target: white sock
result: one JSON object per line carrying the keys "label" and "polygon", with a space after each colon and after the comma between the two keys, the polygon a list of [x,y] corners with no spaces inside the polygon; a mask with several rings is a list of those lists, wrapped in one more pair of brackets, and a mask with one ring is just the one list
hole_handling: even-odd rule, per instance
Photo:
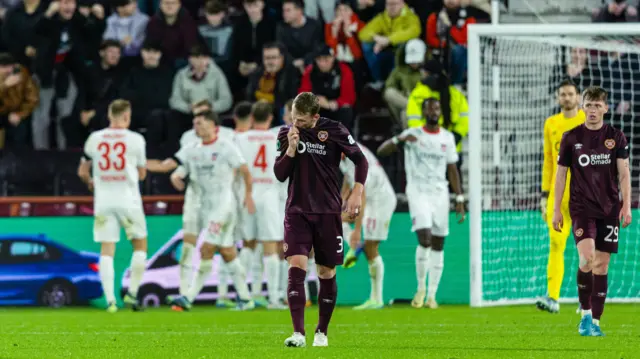
{"label": "white sock", "polygon": [[219,281],[217,293],[218,295],[218,299],[228,299],[228,293],[229,273],[227,268],[227,264],[223,261],[220,261],[219,269],[218,274]]}
{"label": "white sock", "polygon": [[281,260],[280,261],[280,271],[279,288],[280,298],[284,300],[287,298],[288,277],[288,273],[289,265],[287,261],[283,259]]}
{"label": "white sock", "polygon": [[592,323],[597,326],[599,326],[599,320],[597,319],[592,319]]}
{"label": "white sock", "polygon": [[582,310],[582,316],[588,315],[592,315],[592,310],[590,309],[588,310]]}
{"label": "white sock", "polygon": [[251,299],[246,279],[245,271],[241,264],[239,259],[235,257],[235,259],[227,263],[227,267],[230,275],[233,281],[239,299],[244,300],[249,300]]}
{"label": "white sock", "polygon": [[179,289],[180,295],[186,296],[188,293],[193,273],[192,263],[193,253],[195,249],[194,245],[190,243],[183,242],[179,264],[180,264],[180,278]]}
{"label": "white sock", "polygon": [[262,245],[258,245],[253,252],[253,257],[251,261],[252,268],[250,272],[251,274],[251,282],[252,284],[251,289],[252,289],[251,293],[253,297],[263,296],[262,295],[263,271],[263,256]]}
{"label": "white sock", "polygon": [[138,290],[145,270],[146,264],[147,253],[144,251],[134,251],[131,258],[131,263],[130,265],[131,271],[129,288],[128,290],[131,295],[135,297],[137,296]]}
{"label": "white sock", "polygon": [[279,259],[277,254],[273,254],[265,257],[265,270],[267,278],[267,286],[269,299],[270,303],[277,303],[279,296],[279,286],[280,266]]}
{"label": "white sock", "polygon": [[[254,258],[254,250],[250,248],[244,247],[239,251],[238,258],[245,274],[246,278],[251,279],[251,271],[253,267],[252,262]],[[253,283],[250,284],[253,286]],[[230,272],[231,274],[231,269]]]}
{"label": "white sock", "polygon": [[383,289],[384,267],[384,262],[379,254],[369,265],[369,272],[371,280],[371,288],[370,299],[380,304],[383,300]]}
{"label": "white sock", "polygon": [[416,266],[417,288],[418,291],[422,292],[426,291],[426,280],[429,267],[429,260],[430,248],[428,248],[418,245],[416,249],[416,255],[415,260]]}
{"label": "white sock", "polygon": [[211,273],[213,265],[213,259],[202,259],[199,266],[196,276],[195,280],[189,291],[187,295],[187,299],[191,302],[193,302],[204,286]]}
{"label": "white sock", "polygon": [[108,304],[112,303],[116,301],[115,297],[114,284],[114,276],[113,257],[101,255],[99,259],[99,275],[102,285],[103,290],[106,300]]}
{"label": "white sock", "polygon": [[432,249],[430,252],[430,259],[429,263],[430,265],[428,283],[428,298],[435,298],[443,271],[444,263],[444,251],[436,251]]}

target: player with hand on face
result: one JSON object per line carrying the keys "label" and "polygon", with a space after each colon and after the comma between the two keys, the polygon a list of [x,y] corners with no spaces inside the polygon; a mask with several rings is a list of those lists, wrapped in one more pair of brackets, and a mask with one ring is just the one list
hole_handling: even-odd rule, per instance
{"label": "player with hand on face", "polygon": [[[568,188],[565,188],[565,193],[562,204],[562,213],[568,220],[561,233],[554,231],[552,220],[555,192],[554,185],[558,154],[562,137],[564,133],[584,123],[586,117],[579,105],[580,96],[577,86],[569,80],[561,82],[557,90],[557,99],[562,111],[546,120],[544,126],[544,158],[542,174],[542,194],[540,204],[543,220],[548,224],[550,243],[547,271],[547,296],[537,300],[536,305],[538,309],[547,311],[551,313],[558,313],[560,307],[558,301],[564,273],[564,254],[567,239],[570,234],[571,224],[568,211],[569,193]],[[552,200],[548,201],[549,196]]]}
{"label": "player with hand on face", "polygon": [[293,125],[282,129],[278,136],[279,155],[274,166],[275,175],[280,182],[289,181],[288,194],[284,224],[284,252],[290,266],[289,271],[288,302],[294,329],[293,335],[286,339],[284,345],[290,347],[306,347],[304,323],[305,296],[304,283],[308,266],[308,255],[314,248],[320,285],[318,297],[319,320],[314,337],[313,346],[328,346],[327,330],[337,300],[336,266],[343,263],[344,248],[341,219],[343,208],[340,193],[341,185],[338,178],[339,167],[342,152],[355,164],[355,183],[343,210],[353,218],[359,213],[368,167],[367,161],[349,131],[339,122],[319,117],[319,98],[310,92],[302,92],[294,99],[292,115]]}
{"label": "player with hand on face", "polygon": [[[373,153],[366,147],[358,143],[369,164],[368,178],[366,182],[364,199],[361,213],[355,218],[355,225],[352,231],[349,225],[343,226],[343,230],[349,239],[350,250],[347,254],[344,267],[348,268],[347,264],[350,260],[354,265],[357,258],[356,253],[356,248],[363,248],[369,264],[369,273],[371,281],[371,290],[369,299],[361,305],[354,307],[355,310],[374,309],[384,308],[383,295],[384,263],[379,253],[379,245],[381,241],[386,241],[388,235],[390,222],[396,207],[397,201],[395,191],[388,178],[385,171]],[[348,195],[355,181],[354,177],[355,169],[352,162],[344,156],[339,168],[344,175],[343,194]],[[361,247],[362,231],[364,235],[364,246]]]}
{"label": "player with hand on face", "polygon": [[[409,209],[412,220],[412,231],[416,232],[419,243],[416,250],[416,263],[417,291],[411,303],[414,308],[422,308],[425,304],[425,295],[427,298],[426,305],[433,309],[437,308],[436,296],[444,265],[444,239],[449,233],[449,211],[450,205],[448,181],[456,194],[456,210],[459,224],[465,219],[464,201],[457,167],[458,157],[454,135],[438,125],[441,111],[439,99],[427,98],[422,102],[422,112],[426,122],[424,127],[406,129],[401,134],[386,141],[380,146],[377,152],[379,156],[387,156],[404,146],[406,176],[407,180],[406,192],[409,202]],[[426,285],[427,273],[429,278],[427,291]]]}
{"label": "player with hand on face", "polygon": [[[573,225],[573,232],[579,256],[579,266],[577,276],[578,295],[582,311],[582,316],[578,330],[581,336],[604,336],[600,324],[608,288],[608,269],[612,253],[618,253],[619,224],[626,228],[631,222],[631,191],[628,144],[624,134],[619,130],[604,123],[604,116],[608,111],[608,93],[600,87],[589,87],[583,93],[583,108],[587,117],[585,123],[565,133],[561,140],[555,186],[554,209],[552,222],[555,230],[561,232],[565,224],[562,207],[568,170],[571,169],[569,211]],[[622,203],[620,203],[619,191],[622,191]]]}
{"label": "player with hand on face", "polygon": [[[202,141],[198,146],[181,149],[175,156],[181,165],[171,174],[171,182],[177,190],[182,191],[185,186],[184,179],[188,174],[191,184],[199,195],[198,211],[193,232],[197,233],[206,228],[205,240],[200,250],[200,262],[195,279],[187,294],[173,299],[170,303],[175,310],[189,310],[193,302],[202,289],[212,270],[214,254],[219,251],[233,280],[238,295],[237,310],[253,309],[254,304],[250,297],[245,277],[245,271],[237,257],[237,253],[233,234],[237,215],[236,202],[232,189],[235,170],[243,174],[246,190],[244,204],[252,214],[255,210],[252,195],[252,179],[244,159],[233,141],[217,137],[217,129],[219,120],[215,112],[209,111],[198,115],[195,120],[195,130]],[[185,262],[190,263],[192,258],[186,258]],[[184,252],[193,256],[193,247],[191,252]]]}
{"label": "player with hand on face", "polygon": [[113,261],[116,243],[120,241],[120,228],[123,228],[133,247],[130,269],[130,284],[124,299],[125,304],[130,305],[134,311],[142,310],[137,297],[139,287],[146,267],[147,247],[147,234],[146,221],[138,182],[146,178],[146,143],[141,135],[128,129],[131,121],[131,104],[124,100],[116,100],[108,107],[109,127],[92,133],[87,140],[84,147],[84,155],[78,169],[78,175],[94,192],[94,240],[101,244],[99,267],[99,274],[108,307],[108,312],[115,313],[118,309],[116,303],[114,288],[114,270]]}

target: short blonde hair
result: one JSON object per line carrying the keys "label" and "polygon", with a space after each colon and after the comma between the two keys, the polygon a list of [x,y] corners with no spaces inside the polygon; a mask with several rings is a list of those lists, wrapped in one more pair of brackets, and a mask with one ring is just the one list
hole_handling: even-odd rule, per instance
{"label": "short blonde hair", "polygon": [[129,101],[122,99],[119,99],[115,100],[109,105],[108,112],[110,118],[118,117],[131,110],[131,104]]}

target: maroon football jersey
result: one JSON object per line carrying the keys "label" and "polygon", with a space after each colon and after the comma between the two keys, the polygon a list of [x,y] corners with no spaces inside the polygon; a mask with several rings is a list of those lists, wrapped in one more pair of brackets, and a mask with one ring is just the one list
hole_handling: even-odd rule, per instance
{"label": "maroon football jersey", "polygon": [[617,218],[620,210],[620,203],[618,181],[617,159],[626,159],[629,155],[627,140],[621,131],[607,124],[598,130],[590,130],[583,124],[565,133],[561,141],[558,159],[558,164],[570,168],[571,175],[569,209],[572,216],[580,216],[599,219],[606,218]]}
{"label": "maroon football jersey", "polygon": [[[342,152],[355,163],[366,160],[359,147],[344,125],[339,122],[320,117],[314,128],[307,129],[303,128],[299,129],[300,140],[297,149],[297,153],[293,160],[293,166],[288,178],[288,197],[286,205],[286,213],[304,213],[317,214],[340,213],[342,209],[341,188],[339,166]],[[284,126],[278,134],[278,146],[280,153],[276,163],[285,155],[288,147],[288,133],[291,126]]]}

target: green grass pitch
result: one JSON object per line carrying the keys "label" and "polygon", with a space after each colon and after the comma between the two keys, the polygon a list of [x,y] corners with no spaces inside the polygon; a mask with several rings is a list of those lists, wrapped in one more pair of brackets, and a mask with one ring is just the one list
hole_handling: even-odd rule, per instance
{"label": "green grass pitch", "polygon": [[136,313],[124,310],[112,315],[97,309],[77,308],[57,310],[32,308],[26,309],[9,308],[0,310],[0,358],[66,358],[126,358],[181,359],[204,358],[403,358],[614,358],[640,358],[640,305],[606,305],[602,326],[607,338],[580,337],[577,332],[578,316],[573,305],[564,305],[562,313],[554,315],[537,311],[533,306],[502,307],[475,309],[464,306],[444,306],[434,310],[396,306],[377,311],[356,312],[347,307],[337,307],[329,331],[329,348],[312,348],[313,331],[317,320],[317,309],[311,308],[306,310],[307,348],[283,348],[283,340],[292,333],[288,311],[270,311],[234,312],[197,305],[192,312],[178,313],[165,308]]}

